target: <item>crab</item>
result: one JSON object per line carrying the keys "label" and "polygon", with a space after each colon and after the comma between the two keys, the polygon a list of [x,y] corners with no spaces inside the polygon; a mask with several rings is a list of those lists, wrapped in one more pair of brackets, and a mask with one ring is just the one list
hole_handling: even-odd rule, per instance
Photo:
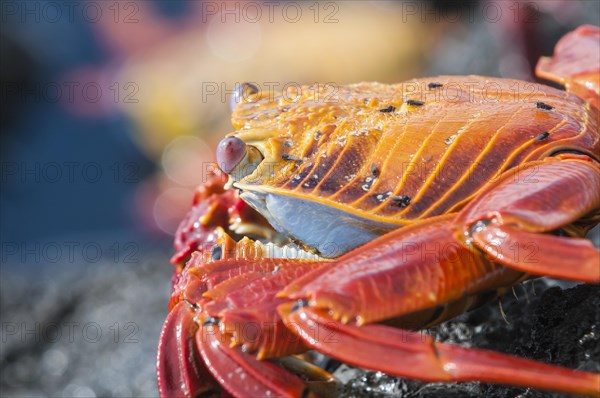
{"label": "crab", "polygon": [[478,76],[441,76],[391,85],[367,83],[336,87],[335,93],[325,86],[296,87],[275,96],[245,83],[232,117],[236,131],[223,138],[216,150],[218,164],[195,194],[193,207],[181,224],[176,237],[175,271],[169,312],[161,333],[158,356],[158,382],[161,396],[284,396],[335,396],[338,386],[334,377],[310,360],[315,351],[344,363],[401,377],[440,382],[482,381],[575,394],[600,396],[600,374],[579,371],[495,352],[439,342],[415,331],[444,321],[499,296],[521,281],[546,276],[594,284],[600,282],[600,253],[584,236],[600,219],[600,58],[600,28],[584,25],[561,39],[552,58],[542,58],[536,69],[538,76],[562,84],[567,91],[522,81]]}

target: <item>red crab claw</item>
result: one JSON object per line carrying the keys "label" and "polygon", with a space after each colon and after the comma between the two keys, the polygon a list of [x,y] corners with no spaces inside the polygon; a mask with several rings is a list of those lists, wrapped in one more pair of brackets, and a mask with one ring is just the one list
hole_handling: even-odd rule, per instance
{"label": "red crab claw", "polygon": [[[587,230],[569,229],[571,222],[589,217],[597,217],[596,213],[600,203],[600,189],[582,189],[573,194],[573,187],[600,186],[600,164],[584,155],[563,154],[548,159],[512,169],[482,190],[480,194],[481,200],[473,201],[467,205],[455,220],[457,238],[469,242],[495,260],[514,269],[532,274],[592,283],[600,283],[600,252],[589,240],[576,237],[567,237],[541,233],[554,231],[562,228],[572,235],[584,235]],[[536,171],[535,182],[522,177]]]}
{"label": "red crab claw", "polygon": [[220,332],[218,328],[212,325],[206,325],[195,336],[203,358],[207,364],[209,369],[225,389],[235,396],[263,396],[288,397],[292,398],[301,396],[305,388],[303,381],[280,367],[267,361],[260,361],[253,356],[240,350],[229,347],[226,339]]}
{"label": "red crab claw", "polygon": [[[224,189],[226,178],[219,170],[210,174],[206,183],[198,188],[194,197],[193,206],[178,228],[175,240],[176,253],[171,260],[175,267],[172,296],[169,305],[170,312],[163,326],[160,338],[157,361],[158,382],[161,396],[193,396],[213,390],[217,385],[201,360],[194,336],[199,327],[196,321],[195,304],[206,290],[206,284],[190,271],[213,260],[216,255],[220,258],[252,256],[248,252],[252,245],[247,240],[237,244],[230,238],[229,233],[234,234],[230,227],[243,228],[247,231],[260,231],[266,221],[239,198],[236,191]],[[218,254],[213,250],[218,247]]]}
{"label": "red crab claw", "polygon": [[193,252],[202,255],[216,244],[217,239],[227,231],[229,225],[230,211],[239,199],[234,191],[225,190],[224,185],[227,178],[220,172],[215,171],[210,173],[207,181],[196,190],[192,207],[180,224],[176,232],[174,244],[176,252],[171,259],[171,263],[175,266],[172,282],[173,288],[169,305],[170,311],[182,298],[182,293],[188,285],[189,279],[187,272],[182,272],[185,264]]}
{"label": "red crab claw", "polygon": [[[277,293],[291,281],[324,264],[318,262],[252,258],[245,257],[243,262],[235,259],[226,259],[192,269],[194,277],[201,281],[206,291],[198,303],[198,321],[203,325],[196,333],[195,342],[208,370],[224,389],[235,396],[263,396],[300,397],[306,388],[306,383],[280,366],[267,360],[306,351],[306,347],[298,337],[284,325],[277,312],[277,306],[287,301],[276,297]],[[313,368],[310,372],[311,378],[321,383],[332,378],[325,372]]]}
{"label": "red crab claw", "polygon": [[[298,351],[299,338],[287,339],[288,344],[274,344],[273,337],[283,332],[291,335],[277,316],[276,307],[285,300],[274,300],[275,293],[301,270],[288,267],[273,274],[279,264],[272,261],[244,261],[244,266],[233,259],[209,265],[202,271],[209,286],[208,292],[204,295],[205,301],[201,305],[204,312],[204,325],[196,334],[196,343],[206,365],[212,374],[227,391],[235,396],[272,396],[295,397],[301,396],[305,388],[303,381],[271,362],[259,360],[255,354],[259,353],[264,357],[285,355]],[[305,350],[305,346],[300,346],[299,351]]]}
{"label": "red crab claw", "polygon": [[238,234],[249,235],[265,235],[267,240],[272,230],[264,218],[240,199],[236,190],[229,190],[224,188],[227,177],[221,172],[217,170],[210,172],[207,182],[199,187],[195,194],[192,207],[180,224],[175,236],[175,246],[176,252],[171,259],[171,263],[176,266],[172,282],[173,289],[169,306],[171,310],[183,297],[183,292],[190,289],[190,280],[187,272],[181,272],[189,265],[185,265],[192,256],[198,257],[194,266],[198,266],[198,261],[203,262],[210,261],[213,249],[218,246],[220,259],[223,251],[233,250],[234,242],[229,235],[238,237]]}
{"label": "red crab claw", "polygon": [[536,67],[536,76],[563,84],[567,90],[588,101],[595,107],[600,109],[600,51],[600,28],[589,25],[584,25],[564,36],[556,45],[554,54],[551,58],[542,56]]}
{"label": "red crab claw", "polygon": [[[275,298],[276,293],[291,281],[317,266],[314,262],[305,261],[290,267],[277,260],[267,259],[266,247],[245,237],[236,243],[229,235],[231,225],[244,229],[244,233],[255,231],[262,233],[263,219],[252,213],[247,205],[239,201],[235,192],[223,190],[222,182],[212,179],[199,191],[194,207],[180,228],[178,243],[182,251],[176,260],[181,261],[182,254],[192,251],[186,264],[178,273],[172,301],[172,310],[164,324],[160,339],[158,360],[159,390],[162,396],[192,396],[224,390],[238,396],[251,391],[259,395],[298,396],[306,387],[305,382],[278,365],[258,359],[283,356],[307,350],[300,340],[284,326],[276,311],[277,306],[286,300]],[[328,378],[319,370],[311,369],[312,378],[321,381]],[[217,330],[211,325],[216,321],[220,326]],[[237,366],[237,372],[232,372],[232,366]],[[234,346],[244,346],[243,351]]]}
{"label": "red crab claw", "polygon": [[198,187],[193,198],[192,207],[181,222],[176,232],[174,243],[176,251],[171,260],[172,264],[183,264],[191,253],[216,241],[212,235],[217,227],[221,227],[226,230],[229,225],[229,212],[238,199],[235,191],[223,188],[228,178],[221,171],[209,171],[206,182]]}

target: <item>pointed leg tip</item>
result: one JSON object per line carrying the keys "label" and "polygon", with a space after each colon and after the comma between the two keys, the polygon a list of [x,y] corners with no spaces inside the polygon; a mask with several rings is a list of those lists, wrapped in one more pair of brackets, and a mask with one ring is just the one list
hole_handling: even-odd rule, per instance
{"label": "pointed leg tip", "polygon": [[179,302],[168,315],[161,332],[157,357],[157,378],[160,397],[189,396],[194,396],[216,389],[216,383],[204,365],[200,357],[195,342],[194,335],[198,327],[194,320],[195,313],[188,308],[184,302]]}

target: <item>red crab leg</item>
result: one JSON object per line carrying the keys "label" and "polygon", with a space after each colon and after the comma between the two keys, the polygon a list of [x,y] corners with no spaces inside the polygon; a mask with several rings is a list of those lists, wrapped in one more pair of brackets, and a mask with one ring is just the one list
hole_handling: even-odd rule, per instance
{"label": "red crab leg", "polygon": [[[355,318],[359,324],[392,318],[429,308],[458,299],[463,296],[512,285],[524,276],[499,264],[503,264],[519,271],[586,281],[598,281],[598,251],[586,240],[538,235],[538,232],[551,231],[570,224],[600,207],[600,189],[580,189],[585,186],[600,187],[600,169],[596,163],[573,158],[563,160],[555,159],[531,164],[506,174],[479,195],[453,220],[451,215],[423,221],[387,234],[290,284],[279,296],[295,299],[308,299],[312,306],[331,309],[333,317],[346,322]],[[521,242],[526,245],[531,242],[540,254],[531,260],[526,256],[529,252],[508,246],[524,234],[529,234],[530,241]],[[488,226],[504,228],[505,241],[489,239],[483,245],[477,241],[496,237],[486,233]],[[498,262],[492,262],[480,251],[470,246],[468,239]],[[532,169],[537,170],[534,181],[526,178]],[[567,260],[571,255],[582,262]],[[552,247],[542,246],[552,241]],[[503,256],[495,255],[502,251]]]}
{"label": "red crab leg", "polygon": [[[426,339],[419,345],[413,339],[406,345],[406,333],[379,326],[344,326],[333,321],[364,323],[393,318],[423,310],[472,294],[511,285],[526,275],[498,264],[502,263],[521,271],[532,272],[543,269],[545,274],[567,276],[576,280],[598,280],[597,268],[589,266],[587,260],[580,264],[569,262],[570,269],[564,270],[562,258],[582,249],[585,255],[597,256],[597,251],[579,239],[544,236],[537,233],[556,230],[596,211],[600,206],[600,167],[588,158],[573,155],[530,164],[508,173],[493,183],[457,216],[451,215],[426,220],[392,232],[340,258],[334,263],[316,270],[290,284],[279,296],[300,300],[301,310],[294,312],[291,303],[281,306],[280,311],[285,323],[309,345],[341,360],[365,367],[407,377],[443,381],[479,380],[536,387],[573,393],[599,393],[600,375],[580,372],[485,351],[470,351],[459,347],[436,345]],[[470,245],[471,238],[475,246],[491,253],[474,238],[487,226],[498,226],[522,233],[529,232],[532,240],[541,246],[551,240],[556,247],[548,248],[556,257],[543,256],[538,260],[544,264],[534,267],[519,265],[525,261],[506,261],[496,256],[497,263],[491,261],[481,252]],[[524,179],[535,169],[535,179]],[[465,242],[458,245],[456,237]],[[389,358],[389,366],[383,358]]]}
{"label": "red crab leg", "polygon": [[253,356],[238,349],[229,347],[229,340],[220,333],[218,328],[214,325],[206,325],[196,333],[196,341],[203,359],[208,368],[227,391],[236,397],[255,396],[265,397],[269,396],[280,397],[300,397],[305,388],[303,381],[282,368],[268,361],[262,361]]}
{"label": "red crab leg", "polygon": [[[205,364],[210,372],[228,392],[237,397],[250,396],[298,396],[306,387],[306,383],[278,365],[262,359],[283,356],[306,351],[306,347],[298,337],[285,327],[276,310],[277,306],[286,300],[274,296],[292,280],[323,264],[311,261],[262,258],[250,258],[243,261],[232,259],[217,261],[196,269],[194,276],[204,283],[207,290],[196,304],[199,311],[195,321],[206,324],[197,331],[195,340]],[[309,383],[311,389],[323,388],[321,379]],[[326,371],[316,375],[313,370],[312,376],[326,377]]]}
{"label": "red crab leg", "polygon": [[564,36],[556,45],[553,57],[542,57],[536,67],[536,74],[540,77],[563,84],[567,90],[588,101],[596,107],[600,109],[600,54],[597,50],[600,46],[600,28],[589,25],[584,25]]}
{"label": "red crab leg", "polygon": [[198,327],[194,321],[194,312],[183,302],[179,302],[169,314],[163,326],[160,337],[157,363],[158,385],[161,397],[179,397],[184,396],[195,397],[213,389],[217,386],[213,378],[200,360],[194,339],[194,335]]}
{"label": "red crab leg", "polygon": [[244,266],[249,266],[253,263],[267,263],[271,261],[278,265],[269,273],[248,272],[220,283],[203,295],[205,299],[201,304],[204,314],[219,319],[221,332],[232,336],[232,343],[240,345],[260,359],[284,356],[306,351],[306,348],[299,339],[284,326],[275,308],[286,300],[274,296],[288,283],[309,271],[319,267],[321,263],[306,261],[296,261],[265,259],[245,261]]}
{"label": "red crab leg", "polygon": [[581,394],[600,395],[600,375],[575,371],[490,351],[467,348],[435,342],[431,337],[413,332],[380,325],[369,325],[363,326],[347,325],[336,322],[324,312],[310,307],[303,307],[293,312],[291,303],[279,307],[287,325],[298,333],[304,341],[317,350],[344,362],[357,366],[380,371],[401,377],[405,377],[427,381],[479,381],[515,385]]}
{"label": "red crab leg", "polygon": [[487,260],[484,254],[461,245],[454,237],[451,230],[453,214],[441,217],[432,218],[393,231],[341,257],[333,263],[311,272],[288,285],[278,296],[294,299],[307,299],[311,306],[329,309],[334,318],[346,322],[356,319],[359,324],[385,320],[430,308],[459,299],[465,296],[512,285],[522,278],[523,274]]}
{"label": "red crab leg", "polygon": [[[218,385],[213,377],[225,381],[221,383],[235,394],[239,387],[235,383],[245,377],[249,380],[256,376],[258,370],[264,373],[264,377],[254,379],[253,391],[262,391],[262,396],[267,396],[269,391],[278,391],[277,382],[286,371],[273,364],[259,364],[255,356],[278,356],[306,350],[301,340],[286,328],[277,314],[276,306],[284,300],[275,298],[275,294],[292,280],[306,272],[319,266],[319,263],[302,260],[293,262],[278,259],[250,258],[243,261],[234,258],[203,264],[203,259],[196,254],[190,262],[188,286],[183,293],[184,300],[176,304],[165,321],[161,335],[157,363],[160,394],[165,397],[193,396],[218,389]],[[258,352],[251,355],[238,352],[227,346],[214,348],[210,351],[205,347],[204,352],[213,359],[208,370],[195,343],[202,339],[202,331],[198,332],[199,336],[194,337],[198,329],[198,323],[211,316],[218,317],[225,333],[238,332],[234,341],[229,333],[224,337],[231,343],[244,344]],[[228,357],[244,363],[237,369],[234,362],[229,362]],[[228,377],[235,368],[237,372],[233,380]],[[262,336],[253,334],[260,325]]]}
{"label": "red crab leg", "polygon": [[589,240],[555,236],[539,233],[556,230],[600,209],[600,165],[588,158],[571,155],[530,164],[510,170],[485,189],[462,211],[455,221],[457,228],[457,238],[469,241],[500,263],[523,272],[587,282],[600,282],[600,253]]}

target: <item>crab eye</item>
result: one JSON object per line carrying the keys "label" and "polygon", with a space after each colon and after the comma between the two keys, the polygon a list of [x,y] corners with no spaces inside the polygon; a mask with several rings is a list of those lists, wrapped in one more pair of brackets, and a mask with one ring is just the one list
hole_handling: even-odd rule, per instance
{"label": "crab eye", "polygon": [[260,92],[259,88],[255,85],[251,83],[245,82],[240,84],[237,84],[235,89],[231,97],[230,102],[230,109],[233,111],[236,105],[241,102],[246,101],[246,102],[251,101],[252,97]]}
{"label": "crab eye", "polygon": [[217,147],[216,154],[218,164],[222,171],[228,174],[230,174],[237,164],[243,159],[247,152],[246,145],[242,140],[236,137],[227,137],[220,141]]}

